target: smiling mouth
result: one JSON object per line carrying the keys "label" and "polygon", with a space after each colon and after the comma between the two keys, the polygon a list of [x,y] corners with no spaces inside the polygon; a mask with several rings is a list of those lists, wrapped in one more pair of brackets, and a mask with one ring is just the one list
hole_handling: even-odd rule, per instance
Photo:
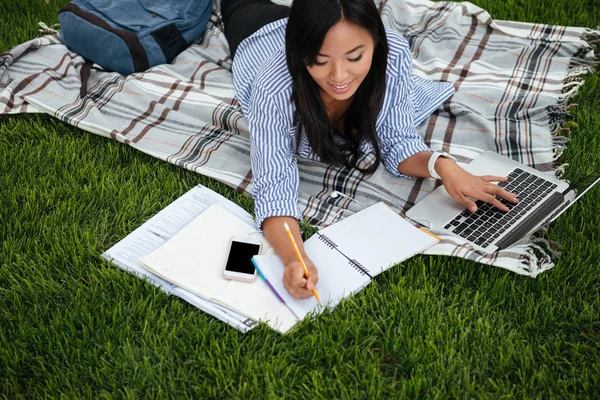
{"label": "smiling mouth", "polygon": [[331,85],[333,88],[338,89],[338,90],[347,88],[352,82],[350,82],[348,83],[340,86],[338,85]]}

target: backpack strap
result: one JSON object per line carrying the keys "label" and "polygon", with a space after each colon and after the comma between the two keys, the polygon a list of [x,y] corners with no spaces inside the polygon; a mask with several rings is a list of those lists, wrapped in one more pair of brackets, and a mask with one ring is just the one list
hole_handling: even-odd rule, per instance
{"label": "backpack strap", "polygon": [[149,63],[146,52],[139,40],[138,36],[132,32],[125,30],[115,28],[111,26],[101,18],[90,12],[81,9],[75,4],[71,2],[64,6],[59,12],[59,14],[63,12],[70,12],[85,20],[118,36],[127,44],[131,53],[135,72],[141,72],[147,70],[149,67]]}
{"label": "backpack strap", "polygon": [[159,45],[166,59],[166,63],[170,63],[177,55],[185,50],[188,46],[188,44],[183,37],[175,24],[170,24],[159,29],[151,33],[151,35]]}
{"label": "backpack strap", "polygon": [[93,63],[91,60],[87,59],[84,60],[86,61],[82,64],[80,72],[81,83],[80,92],[80,98],[83,99],[87,94],[87,90],[88,82],[91,70]]}

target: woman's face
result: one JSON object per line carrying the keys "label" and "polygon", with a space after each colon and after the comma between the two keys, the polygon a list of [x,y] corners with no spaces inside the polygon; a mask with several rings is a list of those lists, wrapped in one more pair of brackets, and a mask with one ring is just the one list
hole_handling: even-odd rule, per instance
{"label": "woman's face", "polygon": [[349,22],[341,21],[329,30],[318,54],[314,65],[306,67],[309,73],[322,90],[321,94],[323,100],[326,105],[334,101],[346,100],[352,97],[370,70],[374,49],[374,42],[372,36],[365,28]]}

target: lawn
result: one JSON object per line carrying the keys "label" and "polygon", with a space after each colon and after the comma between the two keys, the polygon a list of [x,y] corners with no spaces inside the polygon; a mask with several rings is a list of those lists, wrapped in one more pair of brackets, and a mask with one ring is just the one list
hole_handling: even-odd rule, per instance
{"label": "lawn", "polygon": [[[555,267],[534,279],[456,258],[417,256],[385,273],[357,295],[313,321],[303,321],[292,334],[281,336],[263,325],[244,335],[184,302],[124,272],[100,258],[100,254],[199,182],[252,210],[252,200],[217,182],[158,160],[119,143],[80,130],[43,115],[0,116],[0,396],[7,399],[41,397],[88,398],[190,397],[195,398],[497,398],[600,398],[600,184],[554,223],[546,236],[561,244]],[[571,110],[572,144],[565,154],[568,179],[577,180],[600,168],[600,72],[589,76]],[[487,9],[494,18],[595,28],[600,24],[600,5],[597,0],[474,0],[476,4]],[[51,25],[65,0],[3,0],[0,4],[0,52],[36,36],[38,20]]]}

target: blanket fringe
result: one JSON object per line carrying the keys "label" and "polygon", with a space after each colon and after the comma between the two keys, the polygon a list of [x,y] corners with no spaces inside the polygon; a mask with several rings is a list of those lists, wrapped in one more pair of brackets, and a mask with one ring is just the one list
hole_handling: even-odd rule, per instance
{"label": "blanket fringe", "polygon": [[571,60],[568,71],[564,80],[561,95],[558,100],[557,105],[560,107],[566,107],[573,96],[575,96],[580,88],[584,83],[584,76],[594,72],[594,71],[600,63],[595,58],[595,51],[590,47],[582,47],[582,48]]}
{"label": "blanket fringe", "polygon": [[565,151],[570,143],[571,139],[568,137],[562,136],[558,136],[558,135],[552,137],[553,155],[553,161],[556,162],[558,161]]}
{"label": "blanket fringe", "polygon": [[569,165],[568,163],[563,163],[563,164],[555,168],[555,172],[554,170],[555,175],[558,179],[562,179],[564,176],[566,171],[566,167],[570,166]]}
{"label": "blanket fringe", "polygon": [[538,274],[554,267],[554,263],[550,254],[546,253],[545,249],[541,247],[538,243],[542,243],[547,244],[546,239],[536,238],[538,240],[536,243],[532,242],[527,244],[524,249],[523,261],[529,266],[531,277],[536,278]]}
{"label": "blanket fringe", "polygon": [[[551,126],[553,153],[553,162],[558,163],[571,141],[571,127],[578,125],[571,121],[572,117],[569,110],[578,104],[568,104],[584,83],[584,76],[593,73],[600,64],[598,57],[600,46],[600,31],[590,31],[585,32],[582,38],[586,43],[571,60],[568,71],[564,80],[561,94],[556,104],[548,108],[549,122]],[[540,273],[553,267],[555,262],[551,261],[560,255],[558,249],[560,244],[538,236],[547,233],[549,224],[545,224],[519,244],[513,246],[513,250],[522,250],[523,255],[520,261],[524,270],[528,271],[530,276],[534,278]],[[564,175],[568,162],[555,167],[555,175],[561,179]]]}
{"label": "blanket fringe", "polygon": [[59,34],[60,24],[57,23],[50,26],[51,27],[47,26],[44,22],[37,22],[40,27],[38,36],[52,35],[56,35]]}
{"label": "blanket fringe", "polygon": [[[513,245],[510,250],[521,253],[520,264],[520,269],[530,277],[535,278],[541,273],[555,266],[554,259],[558,258],[561,253],[557,250],[560,245],[545,238],[537,237],[532,235],[522,240],[520,244]],[[537,234],[545,234],[548,230],[549,224],[546,224],[538,229]]]}
{"label": "blanket fringe", "polygon": [[563,82],[561,94],[554,106],[548,107],[549,122],[551,126],[552,140],[554,155],[553,159],[556,163],[569,145],[571,133],[569,127],[571,118],[570,108],[577,106],[577,104],[569,104],[571,100],[578,92],[581,87],[584,83],[584,76],[594,72],[600,63],[598,59],[598,46],[593,46],[600,36],[600,32],[589,30],[584,34],[582,38],[587,44],[582,46],[572,59],[569,65],[569,69]]}

